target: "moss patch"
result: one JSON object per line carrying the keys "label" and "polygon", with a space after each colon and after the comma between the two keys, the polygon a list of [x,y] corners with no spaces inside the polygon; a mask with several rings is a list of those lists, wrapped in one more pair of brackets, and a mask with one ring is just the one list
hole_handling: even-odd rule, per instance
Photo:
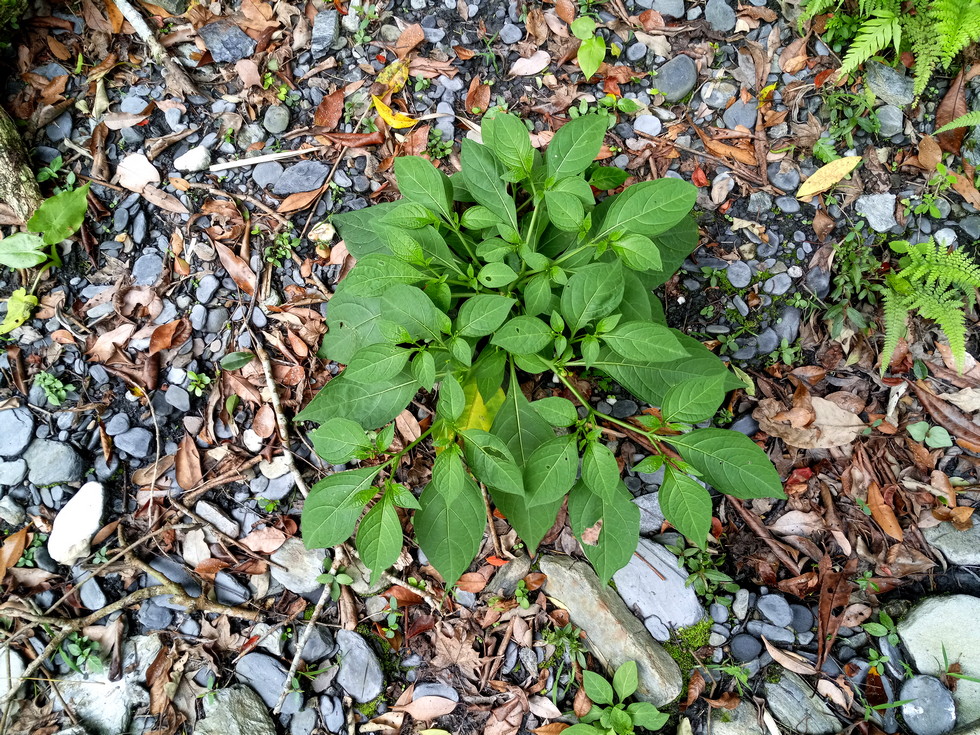
{"label": "moss patch", "polygon": [[708,644],[712,622],[710,618],[705,618],[694,625],[676,630],[669,641],[663,644],[665,649],[678,665],[680,669],[685,682],[689,679],[691,671],[699,664],[694,653]]}

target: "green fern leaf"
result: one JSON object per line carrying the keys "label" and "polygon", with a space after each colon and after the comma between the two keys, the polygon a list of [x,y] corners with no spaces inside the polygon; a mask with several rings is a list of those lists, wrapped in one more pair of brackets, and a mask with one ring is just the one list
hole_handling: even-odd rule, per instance
{"label": "green fern leaf", "polygon": [[898,49],[902,38],[902,26],[898,15],[892,12],[884,10],[880,10],[875,12],[875,17],[868,19],[861,27],[842,62],[839,76],[843,77],[856,71],[860,65],[892,44]]}
{"label": "green fern leaf", "polygon": [[935,131],[937,135],[954,129],[966,127],[975,127],[980,126],[980,111],[971,111],[957,118]]}

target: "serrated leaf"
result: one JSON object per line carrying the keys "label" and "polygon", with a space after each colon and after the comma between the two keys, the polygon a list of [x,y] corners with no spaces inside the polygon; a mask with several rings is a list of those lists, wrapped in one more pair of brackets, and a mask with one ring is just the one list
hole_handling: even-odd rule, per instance
{"label": "serrated leaf", "polygon": [[370,583],[375,584],[383,571],[392,566],[399,556],[403,545],[402,530],[390,492],[386,492],[382,499],[365,514],[359,525],[355,539],[355,544],[359,557],[371,571]]}
{"label": "serrated leaf", "polygon": [[365,492],[369,492],[375,478],[380,471],[380,467],[351,470],[328,476],[314,485],[305,501],[301,521],[302,538],[307,548],[331,548],[349,539],[362,512],[364,503],[359,501]]}
{"label": "serrated leaf", "polygon": [[862,156],[848,156],[834,160],[816,170],[800,187],[797,192],[796,197],[801,200],[806,199],[828,190],[848,175],[862,162]]}
{"label": "serrated leaf", "polygon": [[342,373],[346,380],[364,384],[372,383],[391,379],[403,371],[410,355],[408,350],[391,344],[379,343],[367,346],[357,351]]}
{"label": "serrated leaf", "polygon": [[552,426],[559,427],[569,427],[579,420],[578,413],[573,403],[567,399],[555,396],[542,399],[535,401],[530,404],[535,411]]}
{"label": "serrated leaf", "polygon": [[588,114],[571,120],[559,129],[548,146],[545,156],[548,176],[559,179],[580,174],[594,161],[600,150],[607,129],[605,118],[594,114]]}
{"label": "serrated leaf", "polygon": [[669,442],[674,445],[684,460],[700,472],[702,478],[720,492],[744,499],[767,497],[780,498],[784,497],[779,475],[764,451],[746,436],[738,432],[722,429],[709,428],[695,430],[685,435],[670,437]]}
{"label": "serrated leaf", "polygon": [[486,523],[486,513],[481,491],[471,478],[465,475],[460,490],[448,497],[441,490],[435,475],[420,497],[421,509],[414,514],[414,529],[420,548],[445,581],[447,587],[454,585],[476,557],[482,541]]}
{"label": "serrated leaf", "polygon": [[319,427],[308,433],[308,437],[313,445],[314,449],[319,457],[330,464],[343,464],[349,461],[357,451],[370,446],[364,429],[356,422],[347,418],[335,417],[325,422]]}
{"label": "serrated leaf", "polygon": [[500,438],[488,432],[477,429],[469,429],[459,432],[464,440],[463,449],[467,464],[474,475],[487,485],[506,493],[524,493],[523,482],[520,471],[510,450]]}
{"label": "serrated leaf", "polygon": [[642,182],[629,187],[613,198],[596,232],[592,237],[593,241],[600,241],[616,232],[639,234],[652,237],[668,231],[680,222],[691,211],[697,196],[697,187],[680,179],[664,178],[658,180]]}
{"label": "serrated leaf", "polygon": [[689,356],[672,330],[662,325],[651,322],[630,321],[621,323],[614,329],[601,337],[616,353],[626,358],[651,362],[668,362]]}
{"label": "serrated leaf", "polygon": [[37,235],[28,233],[16,233],[0,239],[0,264],[12,269],[20,269],[29,268],[39,265],[48,259],[48,254],[45,250],[45,241]]}
{"label": "serrated leaf", "polygon": [[711,529],[712,502],[708,491],[695,480],[667,465],[662,483],[658,495],[660,508],[671,525],[700,548],[704,549]]}
{"label": "serrated leaf", "polygon": [[516,299],[495,295],[484,295],[480,294],[469,298],[460,306],[456,321],[456,328],[461,336],[479,337],[491,334],[503,324],[516,302]]}
{"label": "serrated leaf", "polygon": [[553,339],[553,334],[550,326],[537,317],[525,316],[520,316],[507,321],[493,336],[490,342],[513,354],[530,354],[538,352],[546,347]]}
{"label": "serrated leaf", "polygon": [[603,317],[612,312],[622,300],[624,285],[622,267],[617,263],[597,263],[582,268],[570,278],[561,295],[561,313],[569,327],[576,333],[593,320]]}

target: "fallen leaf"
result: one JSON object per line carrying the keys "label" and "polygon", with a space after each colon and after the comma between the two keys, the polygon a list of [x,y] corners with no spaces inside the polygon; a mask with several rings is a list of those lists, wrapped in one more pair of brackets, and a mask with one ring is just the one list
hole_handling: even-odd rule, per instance
{"label": "fallen leaf", "polygon": [[393,50],[399,60],[403,60],[418,46],[425,40],[424,30],[420,24],[416,23],[405,28],[402,32],[397,41]]}
{"label": "fallen leaf", "polygon": [[768,639],[763,635],[762,640],[767,650],[774,660],[788,670],[801,675],[813,675],[817,673],[815,667],[808,661],[801,656],[792,652],[784,651],[772,645]]}
{"label": "fallen leaf", "polygon": [[958,193],[969,203],[976,208],[980,208],[980,191],[977,190],[970,178],[955,172],[949,172],[954,178],[953,189]]}
{"label": "fallen leaf", "polygon": [[573,0],[556,0],[555,5],[556,13],[559,18],[569,25],[575,20],[576,14],[576,7]]}
{"label": "fallen leaf", "polygon": [[918,160],[921,166],[928,172],[934,171],[942,159],[942,151],[940,146],[933,137],[929,135],[924,135],[919,143],[918,152]]}
{"label": "fallen leaf", "polygon": [[161,182],[161,176],[159,172],[145,155],[135,153],[126,156],[119,164],[116,170],[115,182],[127,189],[136,193],[142,193],[143,189],[149,184]]}
{"label": "fallen leaf", "polygon": [[0,548],[0,581],[4,578],[10,568],[14,567],[23,554],[27,541],[27,526],[7,536]]}
{"label": "fallen leaf", "polygon": [[263,528],[254,530],[240,540],[241,544],[254,552],[264,554],[271,554],[280,548],[284,543],[286,539],[286,535],[279,529],[268,526]]}
{"label": "fallen leaf", "polygon": [[704,689],[706,684],[705,680],[698,669],[694,669],[689,679],[686,699],[678,705],[678,709],[683,712],[687,710],[700,696]]}
{"label": "fallen leaf", "polygon": [[274,410],[269,404],[263,404],[256,413],[253,419],[251,429],[260,437],[264,439],[270,438],[277,429],[277,423]]}
{"label": "fallen leaf", "polygon": [[472,78],[467,94],[465,104],[467,112],[471,114],[481,114],[487,110],[490,104],[491,92],[490,85],[483,84],[480,75],[477,75]]}
{"label": "fallen leaf", "polygon": [[562,711],[548,698],[541,696],[530,697],[528,702],[531,713],[540,718],[547,719],[556,719],[562,716]]}
{"label": "fallen leaf", "polygon": [[148,354],[152,355],[163,350],[179,347],[186,342],[190,335],[189,324],[183,319],[179,319],[159,326],[154,329],[150,339]]}
{"label": "fallen leaf", "polygon": [[943,395],[943,398],[967,413],[972,413],[980,411],[980,388],[965,388],[956,392]]}
{"label": "fallen leaf", "polygon": [[839,685],[827,679],[820,679],[817,683],[816,689],[819,694],[833,702],[845,712],[850,710],[853,703],[854,697],[853,693],[850,687],[841,676],[839,679]]}
{"label": "fallen leaf", "polygon": [[542,50],[538,50],[529,57],[525,58],[519,58],[510,68],[508,73],[512,76],[532,76],[541,72],[549,66],[552,60],[550,54]]}
{"label": "fallen leaf", "polygon": [[251,59],[241,59],[236,63],[235,68],[236,73],[242,84],[243,88],[258,87],[262,86],[261,77],[257,61]]}
{"label": "fallen leaf", "polygon": [[338,124],[343,114],[344,106],[344,91],[341,89],[323,97],[314,114],[314,125],[323,128],[328,132],[334,130]]}
{"label": "fallen leaf", "polygon": [[814,216],[813,221],[813,227],[814,231],[820,240],[824,241],[833,233],[836,228],[836,221],[833,217],[829,216],[825,210],[819,209]]}
{"label": "fallen leaf", "polygon": [[782,71],[788,74],[795,74],[802,70],[808,60],[807,51],[807,46],[809,35],[807,35],[794,41],[784,49],[780,55],[779,61],[779,65]]}
{"label": "fallen leaf", "polygon": [[791,446],[804,449],[828,448],[849,445],[865,431],[866,425],[858,416],[843,409],[832,402],[814,395],[811,400],[814,418],[808,427],[798,428],[775,420],[774,418],[784,411],[782,403],[773,399],[763,399],[753,412],[753,417],[758,421],[762,430],[781,439]]}
{"label": "fallen leaf", "polygon": [[543,725],[530,731],[536,735],[557,735],[567,728],[572,727],[569,724],[560,722],[554,722]]}
{"label": "fallen leaf", "polygon": [[976,509],[972,507],[961,506],[953,508],[942,506],[932,509],[932,515],[937,519],[941,521],[947,521],[951,523],[958,532],[966,531],[973,527],[972,515]]}
{"label": "fallen leaf", "polygon": [[837,159],[821,167],[801,185],[796,195],[797,199],[804,200],[828,190],[853,171],[862,160],[862,156],[850,156]]}
{"label": "fallen leaf", "polygon": [[904,540],[904,534],[893,508],[885,502],[884,497],[878,484],[873,481],[868,484],[868,495],[867,504],[871,512],[872,517],[886,534],[900,542]]}
{"label": "fallen leaf", "polygon": [[244,260],[237,255],[229,248],[220,242],[216,242],[215,247],[222,265],[239,288],[247,294],[251,296],[255,291],[257,279],[255,274]]}
{"label": "fallen leaf", "polygon": [[372,100],[374,105],[380,116],[390,127],[400,129],[411,127],[417,124],[417,120],[408,116],[403,113],[394,111],[377,96],[372,95]]}
{"label": "fallen leaf", "polygon": [[277,211],[282,214],[297,212],[306,209],[319,199],[322,194],[326,189],[329,184],[325,184],[319,188],[309,192],[299,192],[288,195],[277,207]]}
{"label": "fallen leaf", "polygon": [[174,461],[177,484],[184,490],[190,490],[199,485],[203,480],[200,455],[193,436],[186,431],[184,437],[181,441],[175,456]]}
{"label": "fallen leaf", "polygon": [[[962,69],[950,86],[948,91],[936,111],[936,129],[941,128],[967,112],[968,108],[966,100],[964,71]],[[957,128],[937,135],[938,142],[942,150],[955,154],[959,152],[968,128]]]}

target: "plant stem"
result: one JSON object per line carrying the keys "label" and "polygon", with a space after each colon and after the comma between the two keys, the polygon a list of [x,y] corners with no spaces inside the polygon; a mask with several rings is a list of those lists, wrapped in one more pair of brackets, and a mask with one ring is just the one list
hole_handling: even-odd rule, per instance
{"label": "plant stem", "polygon": [[402,457],[427,438],[429,434],[434,430],[431,427],[425,431],[415,440],[385,462],[382,466],[394,463],[396,466],[401,457]]}
{"label": "plant stem", "polygon": [[633,432],[642,435],[652,442],[655,443],[659,442],[659,438],[649,432],[644,430],[637,426],[596,410],[590,404],[564,375],[555,370],[555,373],[559,379],[583,406],[586,407],[592,417],[597,417],[609,423],[614,424]]}

